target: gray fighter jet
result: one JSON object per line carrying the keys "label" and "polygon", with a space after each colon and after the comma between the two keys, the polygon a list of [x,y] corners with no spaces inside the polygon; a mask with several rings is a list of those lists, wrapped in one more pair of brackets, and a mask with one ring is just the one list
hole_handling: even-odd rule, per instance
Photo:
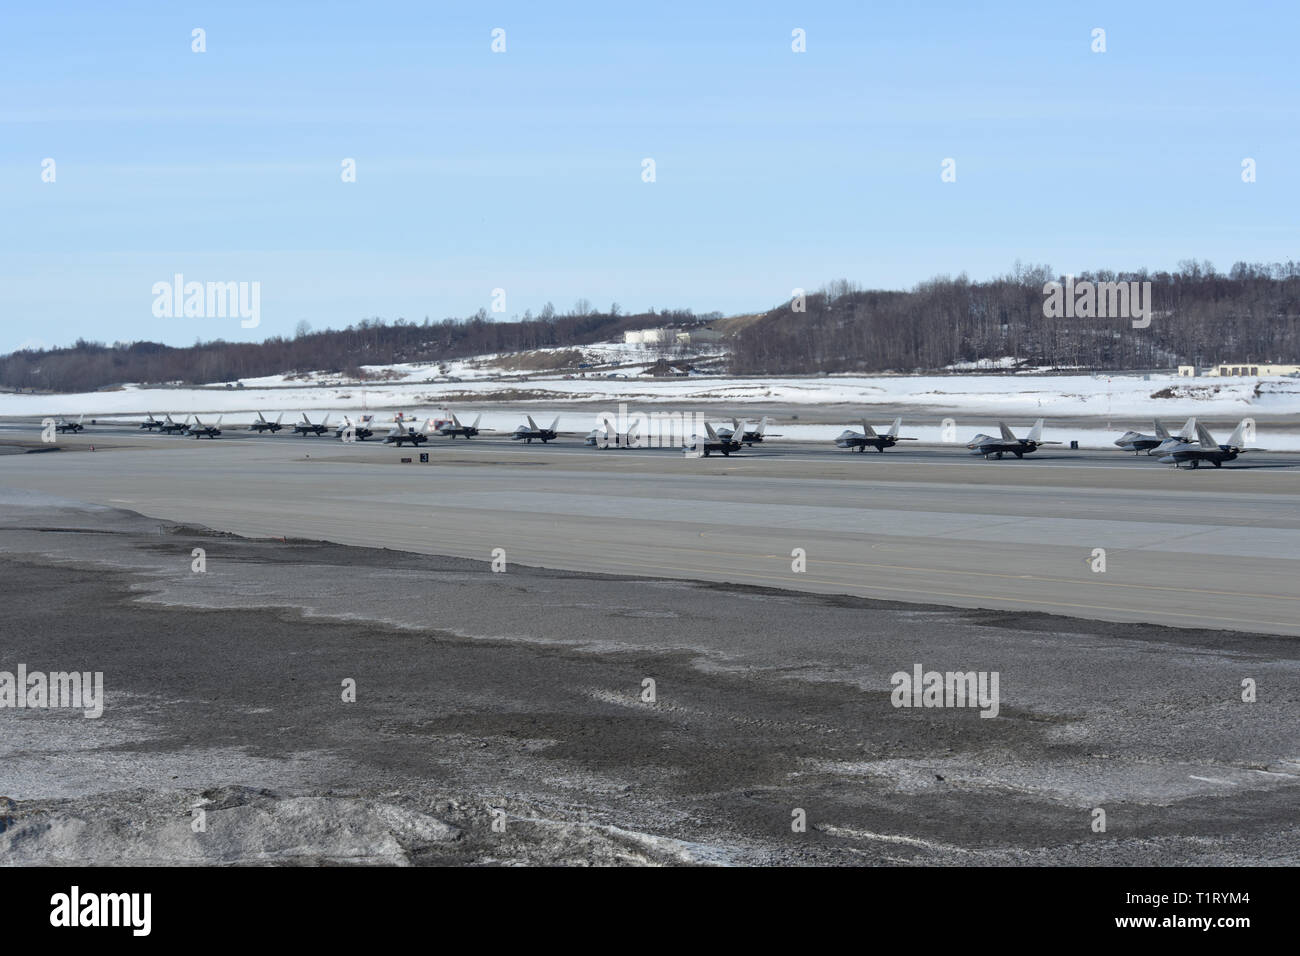
{"label": "gray fighter jet", "polygon": [[1115,445],[1125,450],[1139,454],[1144,451],[1149,455],[1167,442],[1174,441],[1185,444],[1193,441],[1197,421],[1192,417],[1176,435],[1170,435],[1159,420],[1154,421],[1156,435],[1148,435],[1129,430],[1115,441]]}
{"label": "gray fighter jet", "polygon": [[557,429],[560,416],[557,417],[549,428],[539,428],[530,416],[526,416],[528,424],[518,426],[511,436],[512,440],[524,440],[529,444],[535,439],[545,443],[556,438],[558,434]]}
{"label": "gray fighter jet", "polygon": [[1202,424],[1196,426],[1197,442],[1193,444],[1179,443],[1171,440],[1156,450],[1163,455],[1158,460],[1166,464],[1172,464],[1176,468],[1185,463],[1189,463],[1191,468],[1198,468],[1201,462],[1210,462],[1216,468],[1221,467],[1223,462],[1235,460],[1239,455],[1247,450],[1244,445],[1247,422],[1243,420],[1232,433],[1226,444],[1219,444]]}
{"label": "gray fighter jet", "polygon": [[1062,443],[1043,441],[1041,437],[1044,419],[1039,418],[1024,439],[1017,438],[1005,423],[999,422],[1001,437],[997,438],[982,434],[976,435],[967,445],[973,455],[981,455],[987,458],[991,456],[1001,460],[1005,454],[1011,454],[1019,459],[1045,445]]}
{"label": "gray fighter jet", "polygon": [[[691,441],[684,446],[685,450],[701,453],[703,457],[708,457],[713,451],[719,451],[725,456],[729,456],[731,452],[739,450],[744,444],[733,435],[721,436],[707,421],[704,426],[706,430],[706,436],[703,440],[698,436],[692,436]],[[739,434],[744,435],[744,429],[738,428]]]}
{"label": "gray fighter jet", "polygon": [[885,448],[892,447],[899,441],[918,440],[914,438],[902,437],[898,435],[901,424],[901,417],[894,420],[889,430],[884,435],[880,435],[864,420],[863,424],[864,432],[858,433],[851,430],[845,430],[835,440],[835,444],[842,448],[855,449],[859,452],[864,452],[866,447],[873,447],[882,454]]}
{"label": "gray fighter jet", "polygon": [[207,437],[213,439],[222,434],[220,426],[223,416],[219,416],[217,423],[214,425],[204,425],[196,414],[194,424],[190,425],[186,433],[196,439],[203,437]]}
{"label": "gray fighter jet", "polygon": [[310,434],[316,437],[320,437],[328,428],[329,417],[328,413],[320,424],[311,423],[308,417],[303,413],[301,422],[295,424],[293,430],[293,434],[299,434],[305,437]]}
{"label": "gray fighter jet", "polygon": [[261,412],[257,412],[257,420],[251,423],[249,430],[255,431],[260,434],[266,431],[274,433],[278,432],[282,427],[283,411],[279,414],[274,422],[269,421],[265,419]]}

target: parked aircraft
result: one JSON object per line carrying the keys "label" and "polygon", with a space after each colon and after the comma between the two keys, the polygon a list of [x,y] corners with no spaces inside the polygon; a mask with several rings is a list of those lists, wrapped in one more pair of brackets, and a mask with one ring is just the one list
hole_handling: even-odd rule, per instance
{"label": "parked aircraft", "polygon": [[81,421],[85,418],[83,413],[75,422],[70,422],[62,416],[59,417],[55,426],[57,432],[62,433],[72,432],[75,433],[82,431],[84,427]]}
{"label": "parked aircraft", "polygon": [[218,436],[222,433],[220,428],[223,416],[219,416],[216,425],[204,425],[196,414],[194,424],[189,426],[187,434],[197,439],[204,437],[212,439]]}
{"label": "parked aircraft", "polygon": [[408,427],[404,421],[397,421],[394,428],[390,431],[384,440],[385,444],[395,444],[400,448],[406,441],[416,446],[428,440],[429,423],[427,422],[418,430]]}
{"label": "parked aircraft", "polygon": [[590,446],[605,448],[611,447],[624,448],[639,447],[637,435],[638,423],[634,421],[628,428],[627,432],[622,434],[608,428],[595,428],[586,436],[585,443]]}
{"label": "parked aircraft", "polygon": [[1124,450],[1138,454],[1144,451],[1150,454],[1166,442],[1174,441],[1185,444],[1193,442],[1196,425],[1195,417],[1189,419],[1180,432],[1171,436],[1159,420],[1154,421],[1156,435],[1147,435],[1133,431],[1128,431],[1113,443]]}
{"label": "parked aircraft", "polygon": [[252,422],[249,430],[255,431],[260,434],[266,431],[274,433],[280,431],[282,426],[283,411],[279,414],[274,422],[269,421],[265,419],[261,412],[257,412],[257,421]]}
{"label": "parked aircraft", "polygon": [[901,417],[894,420],[888,432],[881,436],[863,420],[864,433],[858,433],[851,430],[846,430],[834,440],[837,447],[855,449],[860,452],[864,452],[866,447],[873,447],[881,454],[887,447],[893,447],[897,441],[906,440],[918,440],[910,437],[899,437],[898,433],[901,423]]}
{"label": "parked aircraft", "polygon": [[152,431],[155,427],[159,428],[163,427],[164,422],[156,419],[153,417],[151,412],[149,412],[145,421],[139,423],[139,428],[145,430]]}
{"label": "parked aircraft", "polygon": [[1193,469],[1198,468],[1201,462],[1208,461],[1216,468],[1221,467],[1224,461],[1232,461],[1247,450],[1244,445],[1247,422],[1243,420],[1232,433],[1226,444],[1219,444],[1202,424],[1196,425],[1197,443],[1181,443],[1171,440],[1156,450],[1164,455],[1158,460],[1162,463],[1172,464],[1177,468],[1184,462],[1189,463]]}
{"label": "parked aircraft", "polygon": [[521,424],[512,434],[512,440],[524,440],[528,443],[535,439],[545,443],[556,438],[558,434],[557,429],[560,416],[557,417],[549,428],[539,428],[530,416],[526,416],[527,426]]}
{"label": "parked aircraft", "polygon": [[998,459],[1002,458],[1004,454],[1014,454],[1017,460],[1045,445],[1062,443],[1042,441],[1043,419],[1039,418],[1024,439],[1018,439],[1005,423],[999,422],[1001,437],[997,438],[978,433],[967,445],[973,454],[982,455],[987,458],[991,455]]}
{"label": "parked aircraft", "polygon": [[720,451],[725,457],[742,447],[742,443],[731,436],[725,438],[718,434],[712,426],[705,422],[706,438],[702,440],[697,436],[692,436],[692,441],[685,446],[687,450],[702,452],[703,456],[707,457],[714,451]]}
{"label": "parked aircraft", "polygon": [[293,433],[305,436],[309,434],[319,437],[328,429],[328,423],[329,417],[328,413],[320,424],[311,423],[307,416],[303,413],[303,420],[295,424],[293,429]]}
{"label": "parked aircraft", "polygon": [[456,415],[452,414],[451,422],[437,422],[437,429],[442,436],[450,437],[454,440],[457,435],[462,435],[468,440],[480,433],[478,426],[482,414],[477,416],[473,423],[467,426],[461,424]]}
{"label": "parked aircraft", "polygon": [[344,424],[336,429],[335,437],[343,440],[349,432],[352,440],[363,441],[374,435],[373,431],[369,426],[372,422],[372,416],[368,415],[362,417],[359,423],[353,424],[349,417],[345,415]]}
{"label": "parked aircraft", "polygon": [[[754,444],[763,442],[765,435],[765,428],[769,418],[765,417],[754,430],[742,430],[738,420],[732,419],[733,429],[717,428],[717,434],[723,438],[733,438],[738,431],[741,436],[739,442],[750,447]],[[771,437],[781,437],[775,434]]]}
{"label": "parked aircraft", "polygon": [[166,434],[184,434],[188,431],[190,416],[187,415],[183,423],[176,423],[169,414],[165,414],[165,421],[160,427],[160,432]]}

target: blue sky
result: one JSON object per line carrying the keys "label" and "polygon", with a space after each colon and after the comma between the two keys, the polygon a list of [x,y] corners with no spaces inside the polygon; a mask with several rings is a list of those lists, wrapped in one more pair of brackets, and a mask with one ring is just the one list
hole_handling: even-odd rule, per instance
{"label": "blue sky", "polygon": [[[0,18],[0,352],[26,344],[149,339],[173,344],[290,335],[301,319],[323,329],[373,317],[439,320],[491,307],[493,288],[506,289],[507,316],[587,298],[600,307],[757,311],[841,276],[875,288],[905,288],[937,274],[1001,275],[1018,259],[1067,272],[1095,268],[1172,268],[1181,259],[1269,261],[1298,258],[1300,143],[1294,41],[1300,21],[1298,4],[1102,3],[648,3],[640,4],[228,2],[7,4]],[[189,280],[261,282],[261,326],[246,330],[231,318],[154,318],[152,286],[178,272]],[[1241,182],[1242,158],[1256,159],[1258,182]],[[940,162],[956,159],[957,182],[940,182]],[[207,53],[191,52],[192,28],[205,29]],[[807,53],[791,52],[793,28],[807,31]],[[490,52],[494,27],[506,29],[506,53]],[[1091,52],[1093,27],[1106,29],[1106,53]],[[357,182],[340,181],[343,159],[356,159]],[[56,182],[41,182],[42,159],[56,160]],[[641,181],[644,157],[656,160],[656,182]]]}

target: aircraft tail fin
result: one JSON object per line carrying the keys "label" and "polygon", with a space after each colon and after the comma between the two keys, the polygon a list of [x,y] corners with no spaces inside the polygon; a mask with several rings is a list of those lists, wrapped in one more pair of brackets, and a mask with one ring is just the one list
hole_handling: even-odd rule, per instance
{"label": "aircraft tail fin", "polygon": [[1246,433],[1248,426],[1248,421],[1243,419],[1232,433],[1226,443],[1231,447],[1240,449],[1244,447]]}
{"label": "aircraft tail fin", "polygon": [[458,428],[462,427],[455,413],[452,413],[451,419],[454,427]]}
{"label": "aircraft tail fin", "polygon": [[1167,440],[1171,437],[1159,419],[1154,420],[1155,433],[1157,437],[1163,440]]}
{"label": "aircraft tail fin", "polygon": [[1017,440],[1016,437],[1010,428],[1004,422],[998,422],[999,425],[1001,436],[1004,440],[1013,441]]}
{"label": "aircraft tail fin", "polygon": [[482,417],[480,413],[476,418],[470,427],[473,428],[477,428]]}
{"label": "aircraft tail fin", "polygon": [[1204,425],[1196,424],[1196,432],[1199,443],[1203,449],[1212,449],[1217,448],[1217,442],[1209,432]]}
{"label": "aircraft tail fin", "polygon": [[877,437],[876,433],[873,428],[864,419],[863,423],[864,431],[864,437],[869,438]]}
{"label": "aircraft tail fin", "polygon": [[1176,437],[1190,440],[1196,432],[1197,425],[1196,418],[1192,416],[1185,424]]}
{"label": "aircraft tail fin", "polygon": [[714,441],[718,441],[718,435],[710,423],[705,422],[705,427],[708,438]]}
{"label": "aircraft tail fin", "polygon": [[539,431],[538,427],[530,415],[526,415],[526,420],[527,420],[532,431]]}
{"label": "aircraft tail fin", "polygon": [[322,422],[322,427],[327,426],[330,418],[328,413],[324,418]]}
{"label": "aircraft tail fin", "polygon": [[282,412],[277,416],[276,423],[277,424],[281,424],[284,413]]}
{"label": "aircraft tail fin", "polygon": [[550,431],[555,432],[558,428],[559,421],[561,416],[557,415],[549,429]]}
{"label": "aircraft tail fin", "polygon": [[889,431],[888,436],[892,438],[897,438],[901,425],[901,417],[897,417],[892,423]]}
{"label": "aircraft tail fin", "polygon": [[1035,423],[1027,435],[1027,440],[1034,442],[1041,441],[1044,420],[1040,417]]}

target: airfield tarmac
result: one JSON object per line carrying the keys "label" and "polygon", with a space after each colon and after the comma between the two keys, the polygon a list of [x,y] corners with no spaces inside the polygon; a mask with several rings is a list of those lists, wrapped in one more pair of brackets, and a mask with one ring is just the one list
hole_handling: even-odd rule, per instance
{"label": "airfield tarmac", "polygon": [[[284,437],[205,441],[149,436],[77,435],[57,453],[0,455],[0,561],[16,594],[4,615],[6,663],[104,671],[111,704],[99,721],[57,712],[6,712],[0,790],[16,801],[0,844],[13,862],[135,859],[145,862],[590,862],[1295,864],[1300,858],[1295,802],[1300,773],[1300,655],[1294,642],[1300,482],[1295,456],[1246,456],[1239,468],[1179,473],[1144,458],[1060,451],[1025,461],[985,462],[942,447],[855,454],[771,446],[728,458],[486,441],[435,440],[417,450]],[[891,673],[924,669],[999,672],[1002,709],[995,720],[968,709],[894,709],[889,700]],[[211,840],[190,830],[193,808],[209,810]],[[339,702],[342,678],[358,679],[357,704]],[[207,572],[190,571],[192,547],[206,549]],[[506,573],[490,571],[492,548],[505,549]],[[1096,547],[1107,549],[1105,574],[1088,567]],[[808,832],[790,830],[794,810],[807,811]],[[807,571],[791,570],[793,548],[806,550]],[[491,830],[492,809],[505,809],[506,832]],[[1259,686],[1255,703],[1240,700],[1245,678]],[[656,680],[656,701],[641,700],[644,678]],[[1097,807],[1107,810],[1107,831],[1091,829]]]}
{"label": "airfield tarmac", "polygon": [[[433,440],[416,451],[379,444],[284,436],[250,437],[236,432],[213,441],[164,436],[78,435],[61,439],[59,454],[0,455],[0,483],[255,537],[288,536],[477,559],[503,548],[506,562],[560,569],[694,579],[980,608],[1039,611],[1093,619],[1300,635],[1300,455],[1247,454],[1221,469],[1175,470],[1144,456],[1048,449],[1021,460],[984,461],[953,448],[908,446],[877,455],[771,443],[727,457],[687,458],[675,449],[591,449],[574,440],[526,446],[499,439]],[[796,548],[806,556],[805,571],[793,570]],[[1105,550],[1105,572],[1096,571],[1095,549]]]}

